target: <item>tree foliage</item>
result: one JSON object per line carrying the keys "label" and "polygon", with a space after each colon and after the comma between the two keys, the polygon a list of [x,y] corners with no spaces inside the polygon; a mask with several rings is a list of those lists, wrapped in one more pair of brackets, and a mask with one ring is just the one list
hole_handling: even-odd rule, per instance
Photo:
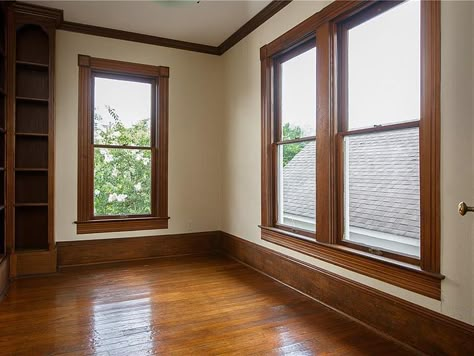
{"label": "tree foliage", "polygon": [[[283,167],[285,167],[302,149],[306,146],[307,142],[298,142],[300,143],[285,144],[283,150]],[[291,140],[303,137],[303,130],[298,126],[290,126],[290,123],[286,123],[283,127],[282,133],[283,135],[283,140]]]}
{"label": "tree foliage", "polygon": [[127,149],[126,146],[138,146],[145,147],[150,146],[150,119],[140,120],[130,127],[125,127],[114,109],[107,107],[110,119],[106,121],[96,111],[95,118],[95,144],[112,145],[124,146],[119,148],[95,148],[94,157],[94,212],[96,216],[115,215],[139,215],[151,213],[151,150]]}

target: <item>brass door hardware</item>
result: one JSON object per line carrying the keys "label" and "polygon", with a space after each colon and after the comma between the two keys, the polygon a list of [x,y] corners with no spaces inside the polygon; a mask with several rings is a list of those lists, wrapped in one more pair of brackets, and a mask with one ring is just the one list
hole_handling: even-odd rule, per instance
{"label": "brass door hardware", "polygon": [[470,206],[466,206],[468,205],[464,202],[460,202],[458,206],[458,211],[461,216],[463,216],[468,212],[474,212],[474,207]]}

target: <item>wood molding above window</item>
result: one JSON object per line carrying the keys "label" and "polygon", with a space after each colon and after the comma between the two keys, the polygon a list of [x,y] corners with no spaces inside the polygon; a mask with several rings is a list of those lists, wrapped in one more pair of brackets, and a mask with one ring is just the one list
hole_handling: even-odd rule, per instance
{"label": "wood molding above window", "polygon": [[[78,234],[122,231],[164,229],[168,227],[168,90],[169,68],[165,67],[131,63],[80,55],[78,59],[79,71],[79,116],[78,139],[78,214],[76,223]],[[94,146],[106,147],[111,149],[144,150],[149,151],[151,156],[151,179],[150,214],[128,215],[109,215],[95,216],[94,211]],[[94,81],[96,77],[147,83],[151,86],[150,147],[145,147],[122,145],[97,145],[94,141]]]}
{"label": "wood molding above window", "polygon": [[[347,82],[344,64],[347,56],[342,45],[346,43],[344,39],[345,24],[361,23],[403,2],[363,1],[336,1],[275,40],[261,48],[262,138],[261,237],[265,240],[418,293],[439,300],[441,295],[441,280],[445,278],[440,273],[440,196],[439,192],[440,124],[439,102],[440,94],[440,1],[420,1],[421,45],[421,73],[420,120],[349,130],[346,117],[347,103],[344,96],[344,86]],[[343,240],[344,221],[344,193],[342,141],[347,135],[363,135],[410,129],[415,130],[419,128],[420,221],[420,253],[419,258],[388,250],[381,250]],[[276,172],[273,146],[276,140],[275,127],[278,123],[278,72],[279,58],[314,36],[317,49],[317,74],[316,167],[317,194],[316,209],[316,239],[280,228],[275,222],[275,206],[277,202],[275,176]]]}

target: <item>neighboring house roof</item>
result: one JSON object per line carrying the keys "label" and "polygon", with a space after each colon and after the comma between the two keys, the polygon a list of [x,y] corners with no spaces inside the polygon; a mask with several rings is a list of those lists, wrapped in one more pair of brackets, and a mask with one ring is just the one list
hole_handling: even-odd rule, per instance
{"label": "neighboring house roof", "polygon": [[[348,141],[349,149],[349,217],[351,226],[407,237],[419,239],[420,233],[419,188],[419,151],[418,128],[398,131],[390,131],[382,133],[351,136]],[[315,195],[315,179],[315,143],[311,142],[290,161],[283,170],[284,184],[284,212],[314,219],[315,215],[314,199],[309,198]]]}
{"label": "neighboring house roof", "polygon": [[311,140],[283,169],[283,187],[284,213],[300,216],[311,219],[315,219],[315,205],[316,189],[315,184],[316,180],[315,175],[315,162],[315,142]]}

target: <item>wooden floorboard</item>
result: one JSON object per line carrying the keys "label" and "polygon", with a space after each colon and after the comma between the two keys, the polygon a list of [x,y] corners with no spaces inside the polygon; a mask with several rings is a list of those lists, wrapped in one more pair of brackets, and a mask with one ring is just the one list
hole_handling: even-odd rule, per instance
{"label": "wooden floorboard", "polygon": [[8,294],[0,305],[0,355],[142,355],[156,354],[171,355],[212,355],[223,354],[256,355],[401,355],[410,354],[409,350],[354,321],[228,258],[216,256],[170,258],[115,264],[68,268],[55,275],[16,280],[11,286]]}

